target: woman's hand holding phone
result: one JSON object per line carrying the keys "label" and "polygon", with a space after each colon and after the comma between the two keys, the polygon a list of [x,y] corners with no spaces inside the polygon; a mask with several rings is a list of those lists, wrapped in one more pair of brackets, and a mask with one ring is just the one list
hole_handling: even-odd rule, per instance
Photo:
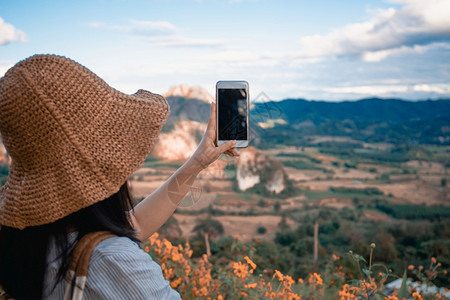
{"label": "woman's hand holding phone", "polygon": [[247,147],[249,143],[249,85],[247,81],[218,81],[216,85],[217,117],[217,133],[216,140],[218,146],[231,140],[236,140],[236,147]]}
{"label": "woman's hand holding phone", "polygon": [[217,132],[216,128],[217,124],[216,115],[216,105],[213,101],[211,104],[211,111],[209,120],[206,131],[203,136],[201,141],[198,147],[194,153],[189,160],[189,163],[196,169],[204,169],[216,160],[217,160],[222,153],[224,153],[230,156],[237,157],[240,155],[235,148],[236,144],[236,141],[228,141],[218,146],[216,144],[216,136]]}

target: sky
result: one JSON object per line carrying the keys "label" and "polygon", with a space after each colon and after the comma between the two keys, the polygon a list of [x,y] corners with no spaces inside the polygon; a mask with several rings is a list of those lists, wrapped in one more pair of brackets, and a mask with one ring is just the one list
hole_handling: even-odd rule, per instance
{"label": "sky", "polygon": [[304,98],[310,100],[340,101],[374,97],[414,100],[450,98],[450,0],[318,0],[314,1],[260,0],[106,0],[50,1],[0,0],[0,77],[18,61],[37,53],[49,53],[67,56],[86,66],[113,87],[127,93],[133,93],[140,88],[163,94],[172,86],[183,84],[203,87],[213,95],[217,80],[245,80],[249,82],[251,99],[256,100],[263,92],[268,99]]}

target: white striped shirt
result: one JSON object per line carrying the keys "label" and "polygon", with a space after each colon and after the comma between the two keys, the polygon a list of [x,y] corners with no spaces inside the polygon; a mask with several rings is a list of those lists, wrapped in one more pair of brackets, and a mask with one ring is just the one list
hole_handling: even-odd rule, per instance
{"label": "white striped shirt", "polygon": [[[180,295],[174,290],[170,286],[168,281],[164,279],[160,266],[152,260],[151,256],[143,251],[138,244],[125,237],[113,237],[100,242],[94,250],[89,265],[88,274],[83,299],[166,299],[181,299]],[[51,247],[48,257],[48,265],[45,278],[44,291],[44,299],[63,299],[65,291],[65,283],[61,281],[57,284],[56,288],[52,291],[58,270],[60,265],[60,261],[56,259],[57,255],[56,251],[56,247]]]}

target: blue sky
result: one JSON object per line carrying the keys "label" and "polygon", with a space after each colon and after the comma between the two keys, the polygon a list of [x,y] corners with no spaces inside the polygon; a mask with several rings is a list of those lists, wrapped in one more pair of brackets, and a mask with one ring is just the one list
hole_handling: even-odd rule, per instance
{"label": "blue sky", "polygon": [[304,1],[260,0],[114,0],[46,1],[0,0],[0,76],[16,62],[36,53],[53,53],[67,56],[88,67],[117,89],[130,94],[140,88],[163,94],[172,86],[180,84],[200,85],[213,94],[216,80],[245,79],[250,83],[252,97],[262,92],[275,100],[290,98],[303,98],[315,100],[350,100],[368,97],[398,97],[412,100],[450,98],[450,0],[408,0],[372,1],[360,0],[340,1],[330,0]]}

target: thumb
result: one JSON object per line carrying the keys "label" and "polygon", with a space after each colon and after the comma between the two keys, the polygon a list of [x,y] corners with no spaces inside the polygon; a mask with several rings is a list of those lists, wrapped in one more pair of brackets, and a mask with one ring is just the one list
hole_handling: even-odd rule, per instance
{"label": "thumb", "polygon": [[236,143],[235,139],[234,141],[229,141],[219,146],[218,149],[221,152],[219,153],[224,153],[226,151],[231,149],[235,147]]}

